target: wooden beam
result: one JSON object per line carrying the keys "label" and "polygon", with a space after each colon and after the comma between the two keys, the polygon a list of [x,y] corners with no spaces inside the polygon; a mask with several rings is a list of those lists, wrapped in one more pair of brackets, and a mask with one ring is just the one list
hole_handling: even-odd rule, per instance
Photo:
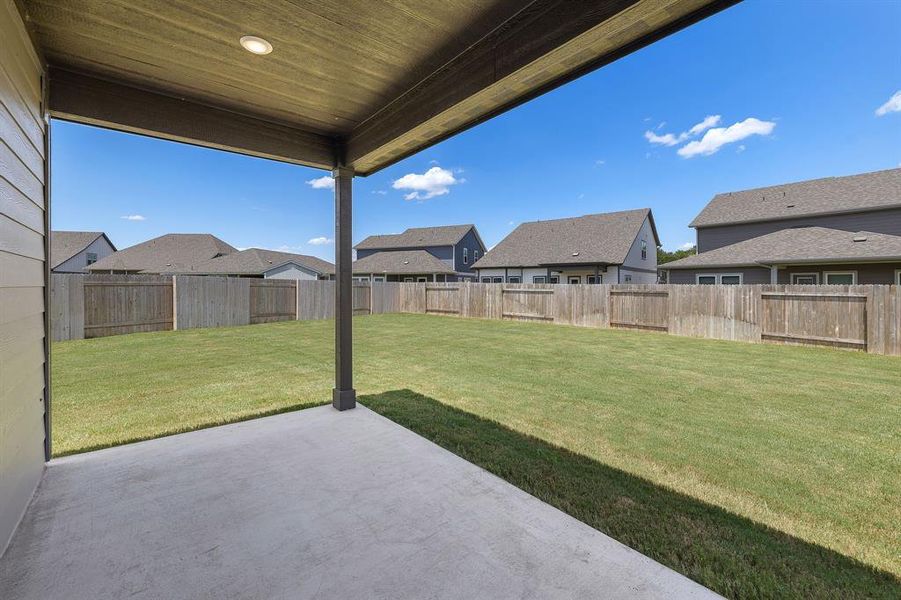
{"label": "wooden beam", "polygon": [[335,181],[336,271],[335,296],[335,385],[333,391],[333,407],[339,410],[353,409],[356,404],[356,395],[353,387],[352,328],[353,319],[352,242],[352,193],[354,172],[346,167],[338,167],[332,172]]}
{"label": "wooden beam", "polygon": [[51,67],[50,74],[49,110],[52,117],[175,141],[308,166],[330,169],[334,166],[335,144],[332,138],[276,123],[119,83],[114,83],[94,76]]}
{"label": "wooden beam", "polygon": [[346,159],[358,174],[369,174],[632,52],[738,2],[740,0],[609,0],[603,1],[535,0],[468,49],[355,128],[347,141]]}

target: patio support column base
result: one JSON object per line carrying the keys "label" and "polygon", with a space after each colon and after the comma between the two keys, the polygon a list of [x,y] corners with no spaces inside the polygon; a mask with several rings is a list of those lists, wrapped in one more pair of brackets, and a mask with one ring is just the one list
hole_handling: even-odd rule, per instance
{"label": "patio support column base", "polygon": [[341,411],[354,408],[356,404],[356,395],[353,384],[352,337],[353,303],[352,262],[352,186],[354,171],[348,167],[339,166],[332,171],[335,182],[336,236],[335,335],[335,384],[332,403],[334,408]]}
{"label": "patio support column base", "polygon": [[355,389],[343,390],[333,389],[333,393],[332,406],[339,411],[355,408],[356,404],[356,393]]}

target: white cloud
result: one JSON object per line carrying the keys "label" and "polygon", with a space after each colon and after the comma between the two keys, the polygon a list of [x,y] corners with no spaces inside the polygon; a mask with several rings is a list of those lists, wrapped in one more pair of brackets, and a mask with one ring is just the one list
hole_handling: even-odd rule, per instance
{"label": "white cloud", "polygon": [[736,153],[741,153],[745,151],[746,150],[746,146],[743,144],[742,144],[738,146],[736,150]]}
{"label": "white cloud", "polygon": [[424,200],[449,193],[449,187],[460,183],[464,180],[459,179],[449,170],[434,165],[423,174],[410,173],[394,181],[392,187],[399,190],[413,190],[403,196],[407,200]]}
{"label": "white cloud", "polygon": [[644,135],[647,140],[651,143],[660,145],[671,146],[678,144],[680,140],[670,133],[662,135],[658,135],[651,131],[646,131]]}
{"label": "white cloud", "polygon": [[659,130],[666,126],[667,122],[665,121],[660,122],[656,128],[658,130]]}
{"label": "white cloud", "polygon": [[678,249],[683,251],[692,249],[695,245],[693,242],[687,242],[680,245]]}
{"label": "white cloud", "polygon": [[595,161],[595,165],[598,166],[604,166],[606,163],[606,161],[602,159],[600,159]]}
{"label": "white cloud", "polygon": [[383,190],[375,190],[371,193],[375,194],[380,195],[387,195],[387,191]]}
{"label": "white cloud", "polygon": [[327,245],[333,243],[334,239],[323,236],[310,239],[307,243],[311,245]]}
{"label": "white cloud", "polygon": [[771,121],[764,121],[751,117],[725,128],[721,127],[709,129],[700,140],[690,142],[678,150],[677,154],[685,158],[689,158],[700,155],[708,156],[717,152],[724,146],[741,140],[754,135],[766,136],[771,134],[776,124]]}
{"label": "white cloud", "polygon": [[[657,134],[649,130],[645,132],[644,136],[650,143],[659,145],[670,146],[674,146],[690,138],[695,137],[720,123],[721,115],[708,115],[700,122],[694,125],[687,131],[683,131],[677,136],[671,133],[666,133],[662,135]],[[658,131],[666,125],[665,121],[656,126]]]}
{"label": "white cloud", "polygon": [[876,116],[883,116],[891,112],[901,112],[901,90],[899,90],[887,101],[875,111]]}
{"label": "white cloud", "polygon": [[147,219],[143,215],[137,214],[133,214],[135,215],[126,215],[119,218],[130,221],[143,221]]}
{"label": "white cloud", "polygon": [[719,124],[721,120],[721,115],[708,115],[700,122],[691,127],[688,133],[692,136],[696,136],[709,129]]}
{"label": "white cloud", "polygon": [[306,183],[314,189],[334,189],[334,180],[331,176],[327,175],[321,177],[306,181]]}

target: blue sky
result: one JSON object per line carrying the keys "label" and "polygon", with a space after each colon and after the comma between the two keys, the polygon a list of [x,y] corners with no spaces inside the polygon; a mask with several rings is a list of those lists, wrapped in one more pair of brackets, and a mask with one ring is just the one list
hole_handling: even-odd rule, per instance
{"label": "blue sky", "polygon": [[[643,207],[652,208],[664,247],[671,250],[695,239],[688,223],[715,193],[805,179],[898,167],[901,163],[901,95],[890,101],[901,88],[900,2],[889,1],[748,1],[376,174],[355,180],[354,242],[370,234],[398,232],[408,227],[473,222],[490,247],[521,222]],[[332,191],[310,185],[322,171],[60,122],[53,123],[53,228],[106,231],[120,248],[169,232],[210,232],[237,247],[264,247],[333,258],[334,216]]]}

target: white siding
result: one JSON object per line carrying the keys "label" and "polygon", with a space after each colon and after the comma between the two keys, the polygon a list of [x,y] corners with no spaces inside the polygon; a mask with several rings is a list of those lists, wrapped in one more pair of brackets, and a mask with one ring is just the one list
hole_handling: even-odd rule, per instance
{"label": "white siding", "polygon": [[271,279],[309,280],[314,280],[318,279],[317,274],[312,271],[291,263],[274,268],[264,274],[264,278]]}
{"label": "white siding", "polygon": [[[534,283],[534,277],[546,277],[549,269],[542,267],[527,267],[525,268],[511,268],[506,270],[507,276],[520,276],[522,283]],[[595,268],[573,268],[560,270],[554,269],[551,270],[551,275],[560,277],[560,283],[567,283],[566,276],[571,275],[580,275],[583,284],[588,282],[587,277],[595,274]],[[601,271],[602,283],[618,283],[617,278],[617,267],[612,266],[607,268],[606,272]],[[480,282],[482,277],[503,277],[506,269],[500,268],[498,269],[480,269],[479,280]]]}
{"label": "white siding", "polygon": [[40,479],[43,470],[45,354],[44,290],[45,276],[44,122],[42,116],[42,67],[30,42],[13,0],[0,0],[0,555],[6,547]]}
{"label": "white siding", "polygon": [[115,251],[104,236],[100,236],[83,250],[57,266],[53,271],[59,273],[87,273],[87,253],[95,253],[98,260],[110,255]]}

